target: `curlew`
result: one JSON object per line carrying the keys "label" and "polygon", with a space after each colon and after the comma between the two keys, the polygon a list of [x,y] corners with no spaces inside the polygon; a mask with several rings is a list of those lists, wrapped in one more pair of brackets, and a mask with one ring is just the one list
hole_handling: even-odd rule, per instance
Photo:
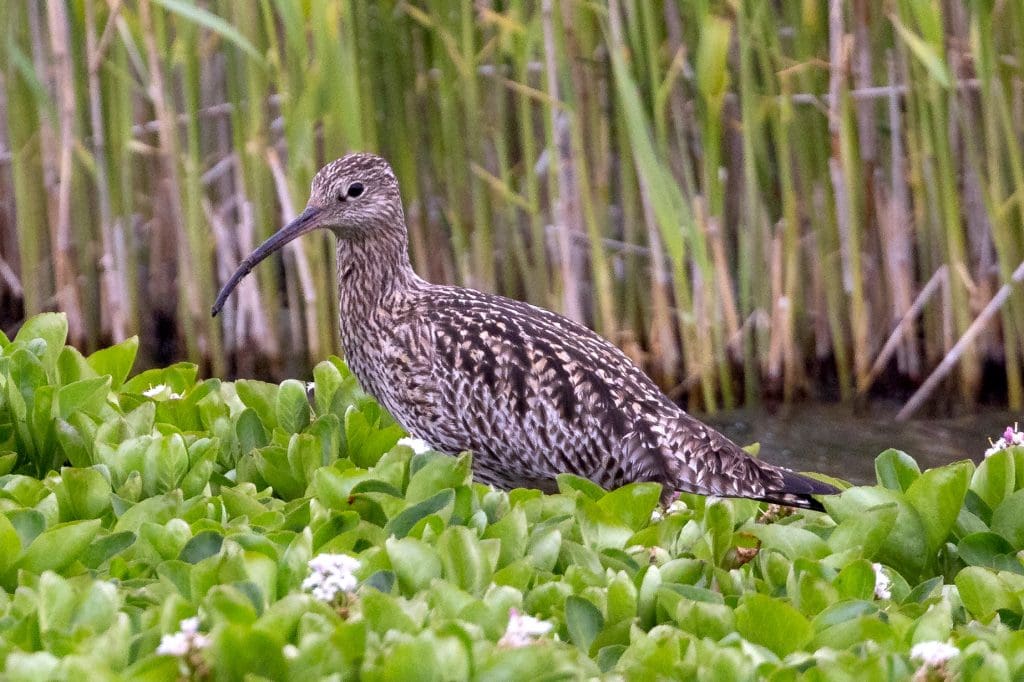
{"label": "curlew", "polygon": [[261,261],[288,242],[316,229],[328,229],[336,235],[341,338],[346,360],[363,388],[380,402],[410,434],[449,454],[472,450],[474,475],[480,481],[504,488],[523,487],[556,490],[555,475],[568,471],[610,489],[635,481],[660,482],[667,496],[675,491],[753,499],[811,509],[823,509],[813,496],[839,492],[833,486],[751,457],[729,439],[681,410],[617,347],[581,324],[526,303],[469,289],[428,283],[413,271],[408,254],[408,237],[398,183],[389,163],[376,155],[350,154],[325,166],[315,176],[306,210],[249,254],[221,290],[211,312],[216,315],[236,285]]}

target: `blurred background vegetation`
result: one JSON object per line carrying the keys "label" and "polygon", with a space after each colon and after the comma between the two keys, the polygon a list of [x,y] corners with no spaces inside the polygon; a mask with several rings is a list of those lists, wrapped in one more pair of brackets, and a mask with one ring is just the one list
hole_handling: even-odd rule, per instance
{"label": "blurred background vegetation", "polygon": [[70,341],[87,350],[139,333],[146,364],[190,358],[215,376],[304,376],[316,360],[339,350],[330,235],[306,238],[254,273],[215,320],[208,313],[219,286],[252,247],[301,209],[318,166],[351,150],[375,150],[391,160],[403,185],[415,267],[424,276],[521,298],[582,320],[620,345],[678,399],[705,412],[760,400],[837,399],[855,403],[877,394],[912,398],[905,410],[991,402],[1021,409],[1024,297],[1013,285],[1024,278],[1024,6],[1015,0],[803,0],[794,2],[649,0],[259,0],[44,0],[4,2],[0,87],[0,322],[8,332],[30,313],[58,308],[69,313]]}

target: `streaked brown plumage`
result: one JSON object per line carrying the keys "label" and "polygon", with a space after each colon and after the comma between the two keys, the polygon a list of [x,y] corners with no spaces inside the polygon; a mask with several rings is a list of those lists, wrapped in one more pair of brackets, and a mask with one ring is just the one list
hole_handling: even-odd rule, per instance
{"label": "streaked brown plumage", "polygon": [[384,405],[409,433],[448,453],[472,450],[476,478],[501,487],[533,487],[553,491],[556,474],[569,471],[609,488],[635,481],[658,481],[669,490],[751,498],[807,508],[822,508],[810,495],[836,493],[834,487],[752,458],[724,436],[685,413],[671,401],[618,348],[585,327],[556,314],[525,303],[464,288],[430,284],[414,274],[407,254],[407,233],[398,184],[388,162],[371,154],[351,154],[324,167],[315,177],[309,202],[303,213],[248,256],[221,291],[212,310],[215,315],[238,282],[261,260],[290,240],[319,227],[332,230],[337,237],[341,338],[349,365],[364,388]]}

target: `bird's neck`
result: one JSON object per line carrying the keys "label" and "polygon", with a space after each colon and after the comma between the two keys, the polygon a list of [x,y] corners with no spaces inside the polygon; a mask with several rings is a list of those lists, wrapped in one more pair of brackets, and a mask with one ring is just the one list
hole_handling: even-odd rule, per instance
{"label": "bird's neck", "polygon": [[426,284],[413,270],[409,259],[407,240],[402,236],[390,237],[378,234],[371,240],[355,240],[339,239],[337,246],[337,259],[340,313],[343,327],[355,325],[393,314],[405,300]]}

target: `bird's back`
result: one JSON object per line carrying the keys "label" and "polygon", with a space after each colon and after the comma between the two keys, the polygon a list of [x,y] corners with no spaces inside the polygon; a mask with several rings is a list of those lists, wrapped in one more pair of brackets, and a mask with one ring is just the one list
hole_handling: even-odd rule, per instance
{"label": "bird's back", "polygon": [[756,497],[801,506],[816,506],[806,495],[831,492],[832,488],[753,459],[725,437],[686,414],[672,402],[617,347],[585,327],[559,315],[522,302],[467,289],[425,284],[394,304],[381,306],[378,313],[390,319],[376,327],[376,343],[345,350],[364,387],[378,398],[410,433],[445,451],[473,450],[477,480],[505,487],[534,487],[552,491],[557,473],[573,472],[609,488],[640,480],[660,481],[669,490]]}

